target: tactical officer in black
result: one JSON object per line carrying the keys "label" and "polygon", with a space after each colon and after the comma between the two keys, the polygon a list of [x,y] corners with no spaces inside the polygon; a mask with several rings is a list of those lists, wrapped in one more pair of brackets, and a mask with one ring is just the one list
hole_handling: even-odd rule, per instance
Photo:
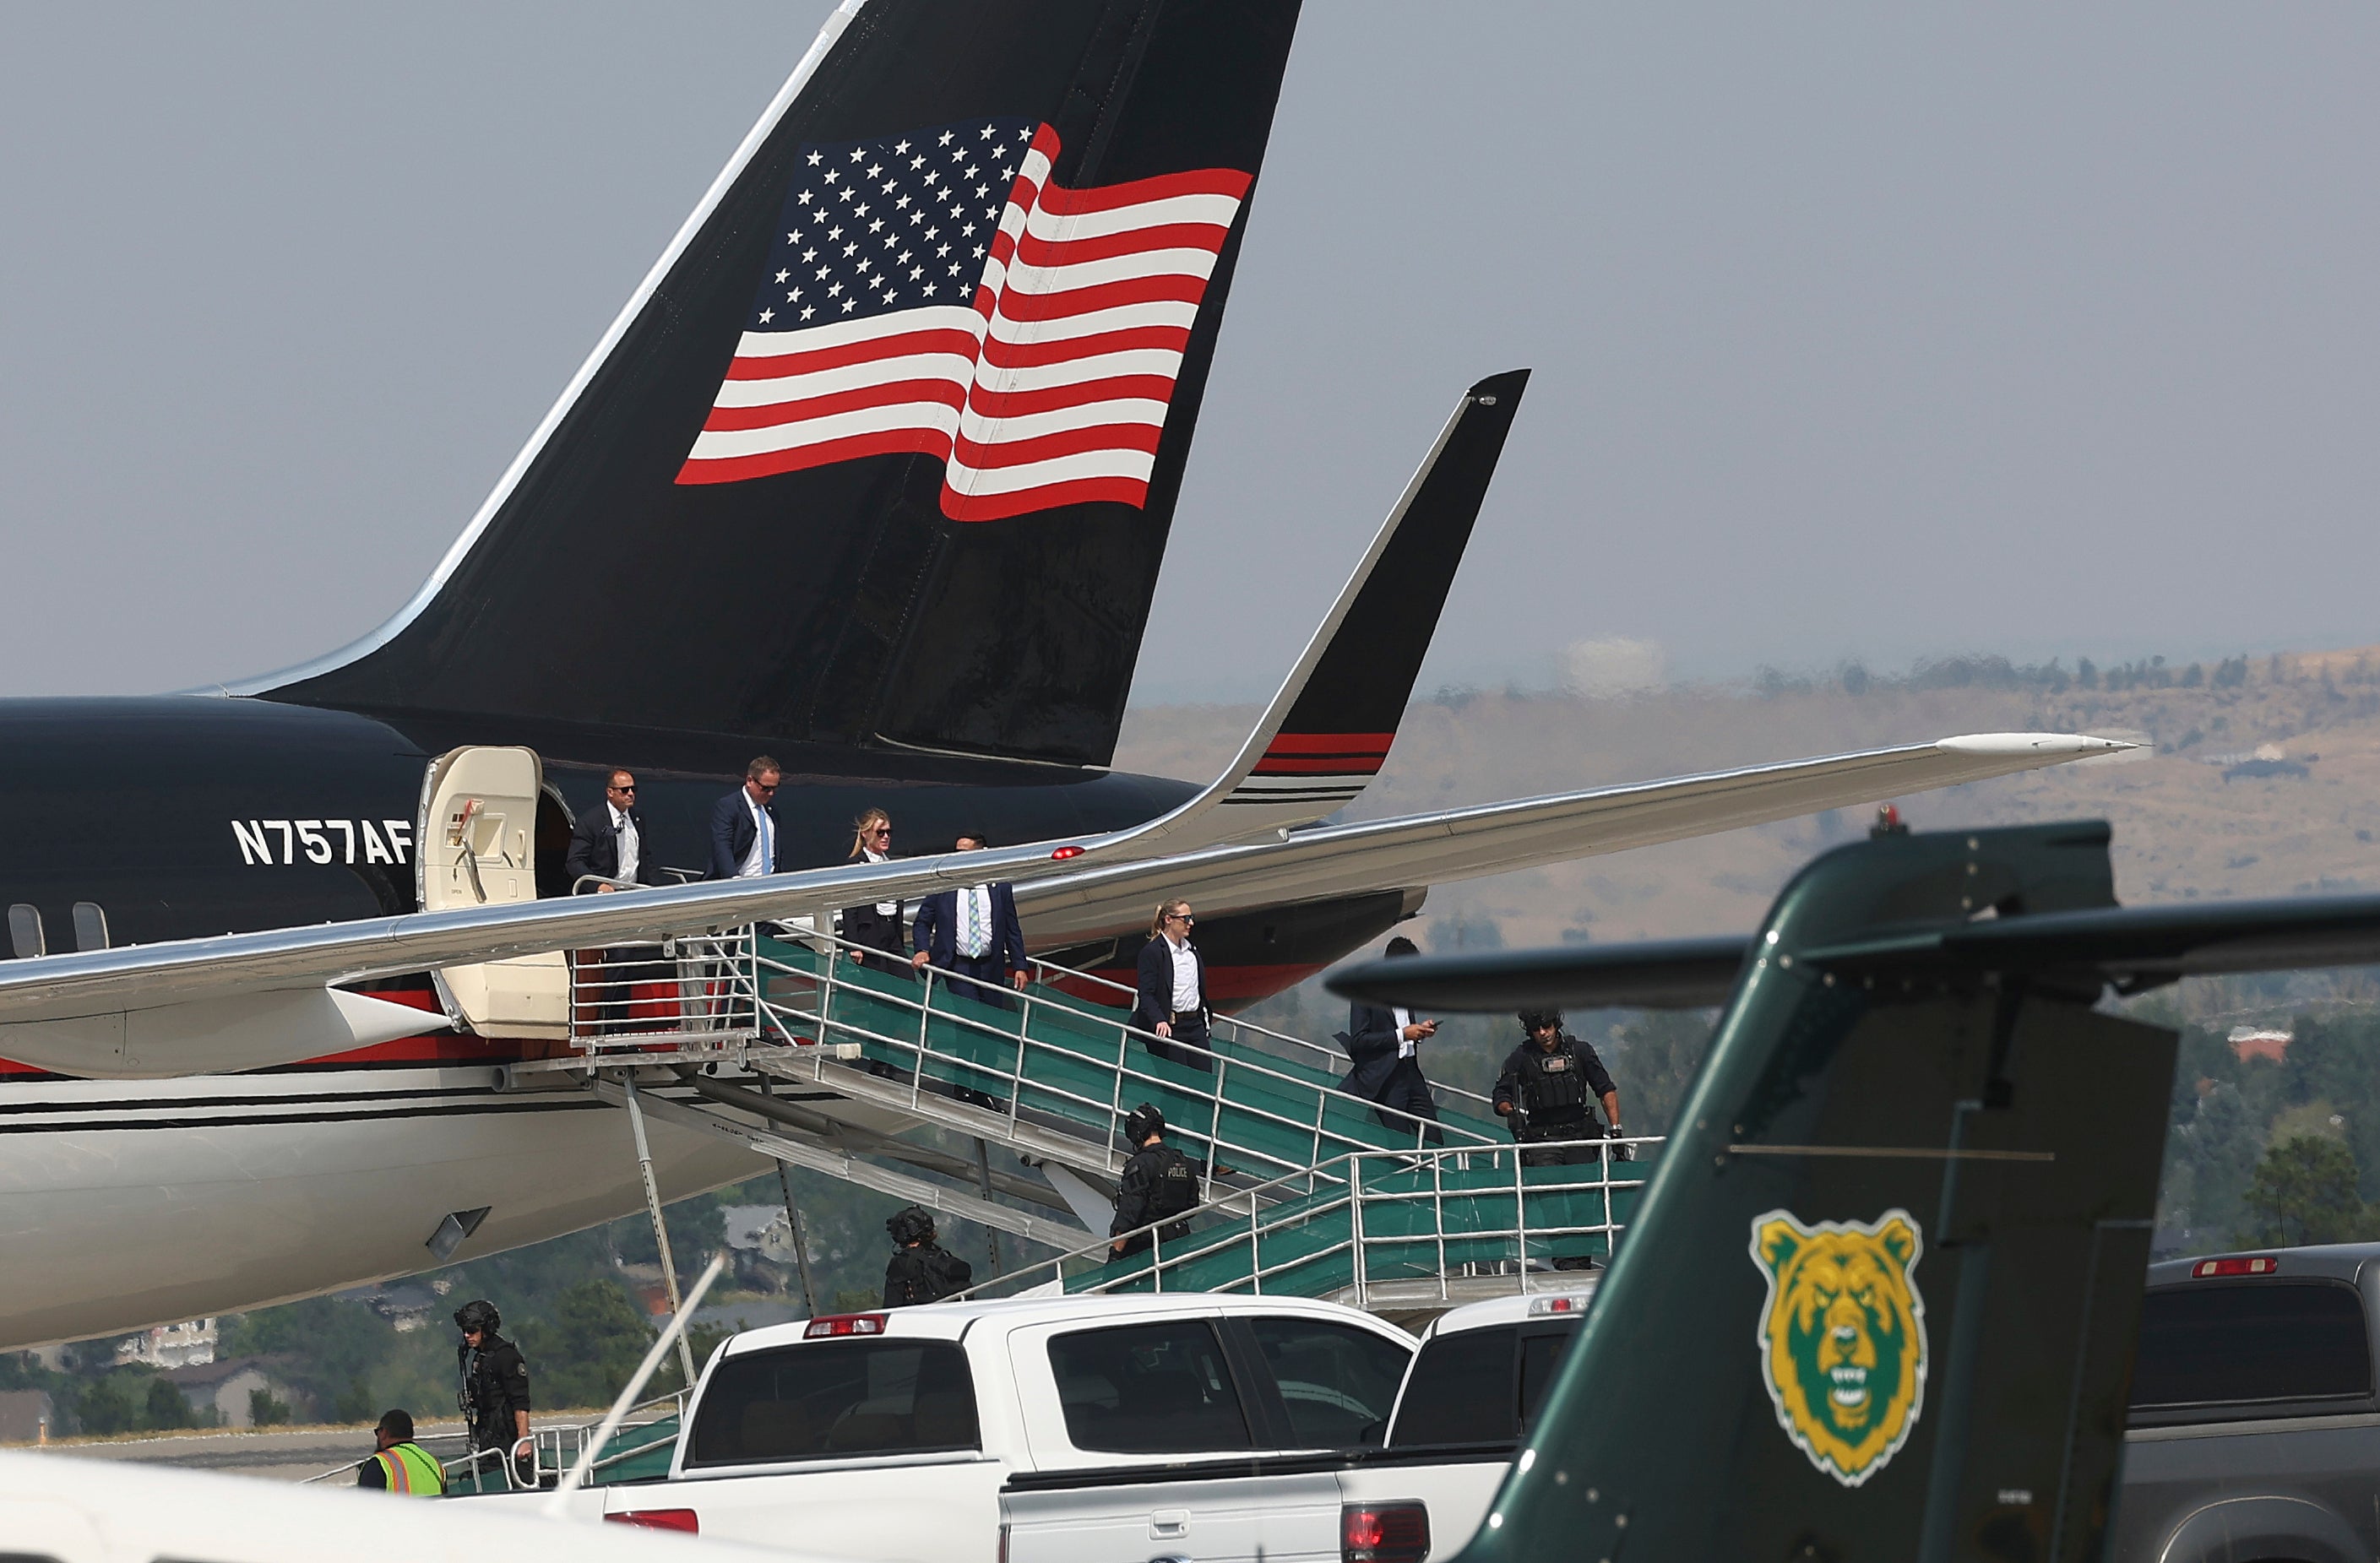
{"label": "tactical officer in black", "polygon": [[1168,1218],[1185,1216],[1201,1203],[1201,1169],[1198,1162],[1163,1142],[1165,1121],[1157,1107],[1143,1102],[1124,1118],[1123,1135],[1135,1151],[1122,1171],[1111,1230],[1111,1261],[1147,1251],[1153,1245],[1149,1232],[1136,1230],[1161,1221],[1156,1234],[1169,1244],[1187,1235],[1188,1221]]}
{"label": "tactical officer in black", "polygon": [[[1621,1136],[1617,1088],[1592,1047],[1564,1031],[1558,1011],[1524,1011],[1518,1017],[1527,1038],[1506,1059],[1492,1097],[1496,1112],[1511,1120],[1515,1140],[1524,1144]],[[1585,1163],[1598,1159],[1592,1147],[1577,1145],[1521,1153],[1524,1167]],[[1609,1127],[1597,1130],[1591,1103],[1599,1099]],[[1625,1146],[1614,1154],[1626,1160]]]}
{"label": "tactical officer in black", "polygon": [[492,1302],[479,1299],[466,1303],[453,1316],[463,1336],[457,1349],[461,1407],[472,1450],[509,1450],[525,1477],[533,1470],[529,1433],[530,1399],[528,1369],[516,1346],[497,1334],[501,1316]]}
{"label": "tactical officer in black", "polygon": [[971,1265],[940,1247],[931,1216],[922,1208],[912,1204],[887,1219],[886,1228],[896,1247],[886,1272],[883,1292],[884,1306],[891,1307],[934,1302],[967,1288],[972,1283]]}

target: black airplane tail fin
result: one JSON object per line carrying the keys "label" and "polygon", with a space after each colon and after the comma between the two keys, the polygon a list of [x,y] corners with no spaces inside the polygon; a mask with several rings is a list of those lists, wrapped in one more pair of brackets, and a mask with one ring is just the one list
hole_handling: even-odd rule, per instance
{"label": "black airplane tail fin", "polygon": [[2104,823],[1873,839],[1819,858],[1785,890],[1750,949],[1704,1066],[1533,1440],[1465,1558],[1697,1558],[1920,1559],[2097,1557],[2110,1519],[2174,1057],[2173,1034],[2095,1011],[2099,977],[2072,978],[2046,961],[1956,952],[1941,933],[2114,907]]}
{"label": "black airplane tail fin", "polygon": [[757,742],[884,745],[1099,766],[1112,752],[1296,18],[1296,0],[847,0],[415,602],[356,648],[239,692],[350,709],[741,736]]}
{"label": "black airplane tail fin", "polygon": [[1233,760],[1207,789],[1143,832],[1140,852],[1177,852],[1306,824],[1330,815],[1354,799],[1381,769],[1401,721],[1531,373],[1524,368],[1489,376],[1466,390],[1331,607]]}

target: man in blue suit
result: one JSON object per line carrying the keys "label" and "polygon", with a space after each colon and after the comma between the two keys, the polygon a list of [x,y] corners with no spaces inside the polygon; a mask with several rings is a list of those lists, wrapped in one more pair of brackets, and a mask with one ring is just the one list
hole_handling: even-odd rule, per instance
{"label": "man in blue suit", "polygon": [[[1341,1090],[1379,1104],[1376,1115],[1384,1126],[1402,1136],[1416,1134],[1415,1119],[1427,1121],[1421,1133],[1432,1146],[1444,1144],[1438,1113],[1418,1063],[1418,1046],[1434,1036],[1438,1022],[1419,1018],[1406,1009],[1383,1007],[1358,1000],[1351,1006],[1350,1030],[1335,1038],[1348,1050],[1353,1066],[1341,1084]],[[1400,936],[1388,942],[1384,953],[1388,958],[1418,955],[1417,946]]]}
{"label": "man in blue suit", "polygon": [[[1024,938],[1011,886],[1004,882],[990,882],[933,893],[920,902],[912,927],[913,967],[931,966],[974,982],[958,991],[998,1008],[1014,1009],[1003,987],[1024,988],[1029,974]],[[955,851],[980,851],[987,843],[981,831],[969,831],[955,838]]]}
{"label": "man in blue suit", "polygon": [[719,800],[713,810],[710,824],[710,879],[767,876],[776,871],[782,832],[773,809],[773,796],[781,782],[781,765],[771,757],[764,755],[750,761],[743,785]]}

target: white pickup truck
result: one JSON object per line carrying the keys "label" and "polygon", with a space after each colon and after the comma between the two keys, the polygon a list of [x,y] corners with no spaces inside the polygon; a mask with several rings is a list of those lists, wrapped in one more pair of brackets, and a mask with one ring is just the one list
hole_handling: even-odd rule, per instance
{"label": "white pickup truck", "polygon": [[1019,1472],[1010,1477],[1001,1496],[1003,1563],[1105,1563],[1146,1557],[1208,1563],[1260,1557],[1278,1563],[1416,1563],[1458,1552],[1480,1527],[1585,1314],[1592,1281],[1574,1292],[1500,1299],[1456,1308],[1431,1325],[1405,1379],[1383,1445],[1318,1454],[1195,1459],[1163,1464]]}
{"label": "white pickup truck", "polygon": [[[1004,1488],[1022,1478],[1160,1471],[1183,1461],[1314,1454],[1379,1443],[1416,1344],[1405,1332],[1357,1311],[1306,1299],[1195,1294],[942,1303],[814,1319],[738,1334],[718,1349],[699,1379],[667,1479],[582,1489],[572,1500],[577,1514],[880,1563],[996,1563]],[[1201,1544],[1227,1520],[1185,1515]],[[535,1493],[460,1500],[496,1504],[541,1502]]]}

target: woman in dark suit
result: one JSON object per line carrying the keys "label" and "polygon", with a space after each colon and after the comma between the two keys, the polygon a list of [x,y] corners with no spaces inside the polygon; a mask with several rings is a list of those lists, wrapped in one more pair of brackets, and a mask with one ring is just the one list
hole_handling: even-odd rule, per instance
{"label": "woman in dark suit", "polygon": [[[846,908],[841,915],[842,939],[860,948],[851,951],[851,959],[873,971],[904,976],[912,975],[906,957],[901,903],[897,900]],[[871,806],[855,820],[855,839],[848,863],[890,862],[891,822],[887,811]]]}
{"label": "woman in dark suit", "polygon": [[1133,1024],[1164,1040],[1148,1044],[1157,1056],[1210,1073],[1212,1070],[1209,1005],[1204,985],[1203,959],[1188,937],[1195,923],[1188,902],[1177,899],[1162,903],[1157,909],[1148,941],[1142,947],[1137,963],[1137,999]]}

